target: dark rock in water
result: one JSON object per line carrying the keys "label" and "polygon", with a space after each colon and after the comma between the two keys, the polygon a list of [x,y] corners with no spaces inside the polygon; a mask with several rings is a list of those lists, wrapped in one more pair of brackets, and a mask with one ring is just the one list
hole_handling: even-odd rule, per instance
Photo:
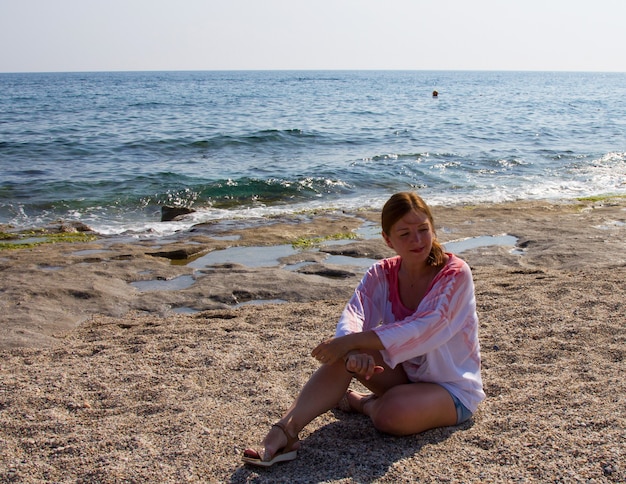
{"label": "dark rock in water", "polygon": [[323,264],[312,264],[304,267],[296,271],[302,274],[316,275],[324,277],[337,279],[348,278],[356,276],[354,272],[346,270],[339,268],[329,267]]}
{"label": "dark rock in water", "polygon": [[178,217],[189,214],[195,212],[195,210],[188,208],[183,207],[179,207],[161,206],[161,221],[163,222],[176,220]]}
{"label": "dark rock in water", "polygon": [[76,232],[85,233],[94,231],[87,225],[81,222],[75,221],[70,222],[64,222],[60,227],[60,231],[69,233]]}
{"label": "dark rock in water", "polygon": [[202,253],[207,252],[207,250],[204,246],[196,245],[188,246],[179,247],[175,247],[170,249],[156,252],[146,252],[146,254],[151,256],[158,257],[162,257],[167,258],[173,260],[184,260]]}
{"label": "dark rock in water", "polygon": [[81,222],[77,221],[67,221],[59,220],[59,221],[48,224],[40,229],[41,232],[45,234],[73,233],[93,233],[93,230],[87,225]]}

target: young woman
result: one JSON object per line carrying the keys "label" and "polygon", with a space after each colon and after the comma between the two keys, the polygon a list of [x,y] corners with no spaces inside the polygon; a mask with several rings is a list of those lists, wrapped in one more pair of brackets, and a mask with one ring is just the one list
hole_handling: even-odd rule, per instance
{"label": "young woman", "polygon": [[[367,271],[341,315],[334,338],[322,342],[311,353],[321,364],[291,406],[265,436],[262,450],[246,449],[243,458],[245,463],[261,466],[270,466],[277,462],[295,459],[300,445],[297,436],[301,429],[318,416],[335,407],[368,415],[377,430],[395,435],[410,435],[437,427],[457,425],[469,419],[484,397],[480,372],[480,353],[473,281],[469,266],[456,256],[445,252],[437,240],[431,211],[422,199],[411,191],[392,195],[382,209],[382,234],[386,244],[396,252],[397,256],[379,261]],[[352,377],[357,379],[372,393],[362,394],[348,390]]]}

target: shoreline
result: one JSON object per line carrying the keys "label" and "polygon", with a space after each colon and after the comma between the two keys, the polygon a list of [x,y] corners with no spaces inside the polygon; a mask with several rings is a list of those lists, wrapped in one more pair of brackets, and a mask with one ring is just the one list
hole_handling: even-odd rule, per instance
{"label": "shoreline", "polygon": [[[226,309],[238,304],[257,300],[307,302],[337,297],[347,299],[370,261],[393,255],[378,235],[379,211],[362,210],[358,212],[324,211],[245,222],[199,224],[187,231],[160,238],[136,239],[120,236],[92,236],[87,226],[66,224],[45,228],[49,231],[74,229],[68,236],[69,242],[48,243],[31,247],[0,251],[0,268],[3,274],[0,290],[4,295],[0,308],[4,315],[0,320],[0,347],[54,345],[56,336],[72,329],[94,315],[121,317],[128,311],[142,311],[164,317],[178,310],[191,312],[212,309]],[[472,267],[495,264],[505,266],[575,269],[585,266],[619,266],[626,263],[621,237],[625,230],[626,198],[616,197],[573,202],[525,201],[505,204],[442,206],[432,207],[439,239],[444,243],[465,238],[508,235],[518,239],[515,247],[497,245],[465,250],[461,255]],[[218,260],[202,265],[204,256],[233,247],[251,247],[250,251],[230,262]],[[275,251],[275,262],[254,264],[255,248],[286,247],[300,243],[302,248]],[[337,245],[331,239],[354,233],[365,225],[371,225],[370,235]],[[339,265],[332,263],[332,256],[345,259]],[[584,239],[587,250],[582,254],[578,246]],[[602,252],[610,251],[611,259],[602,258]],[[285,266],[303,267],[284,271]]]}
{"label": "shoreline", "polygon": [[[199,226],[223,226],[224,231],[235,225],[250,228],[276,220],[284,219],[309,218],[325,214],[342,213],[358,216],[358,213],[379,214],[385,200],[379,199],[380,206],[368,204],[347,207],[340,204],[331,204],[323,206],[303,206],[299,208],[281,210],[276,206],[267,206],[267,212],[244,209],[231,211],[218,209],[219,215],[208,216],[205,212],[206,208],[192,209],[184,209],[162,205],[160,218],[135,220],[135,225],[122,231],[111,231],[111,223],[106,224],[104,230],[98,230],[97,225],[92,226],[87,222],[76,219],[53,218],[36,225],[17,226],[9,222],[0,222],[0,244],[6,236],[11,234],[28,236],[43,232],[52,232],[67,229],[62,235],[68,236],[77,233],[85,235],[92,234],[97,237],[130,241],[135,240],[139,241],[171,238],[185,234]],[[626,194],[618,192],[567,198],[536,198],[499,201],[460,201],[456,203],[429,203],[430,209],[453,209],[465,207],[501,207],[521,205],[562,205],[599,204],[626,199]],[[131,223],[116,222],[122,227]],[[169,210],[172,214],[163,214]]]}
{"label": "shoreline", "polygon": [[[365,221],[377,223],[377,212],[323,214],[313,217],[282,218],[259,227],[220,229],[212,225],[166,240],[128,242],[104,238],[89,242],[51,244],[1,253],[0,410],[4,430],[0,440],[0,480],[27,482],[55,481],[232,482],[555,482],[625,482],[626,472],[623,362],[626,339],[626,199],[618,198],[573,203],[529,202],[432,208],[441,241],[505,233],[517,237],[516,252],[498,244],[462,252],[475,277],[486,399],[469,423],[400,439],[377,433],[365,417],[330,410],[301,431],[302,448],[296,461],[264,470],[243,467],[240,458],[244,448],[257,442],[286,408],[317,364],[308,354],[318,341],[333,334],[337,318],[361,275],[350,267],[328,264],[320,251],[307,250],[288,256],[283,265],[311,262],[301,272],[280,267],[250,267],[232,263],[196,268],[173,262],[163,254],[196,254],[238,244],[257,247],[289,244],[300,237],[321,237],[353,230]],[[381,239],[354,240],[325,250],[375,259],[388,254]],[[190,275],[194,284],[182,290],[140,292],[131,283],[144,280],[170,281]],[[232,307],[234,302],[281,299],[287,302]],[[175,306],[196,309],[194,314],[175,313]]]}

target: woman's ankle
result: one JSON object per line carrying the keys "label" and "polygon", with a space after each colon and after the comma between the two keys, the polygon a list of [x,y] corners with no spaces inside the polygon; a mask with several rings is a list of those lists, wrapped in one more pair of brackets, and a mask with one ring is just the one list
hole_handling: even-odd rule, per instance
{"label": "woman's ankle", "polygon": [[273,425],[273,427],[278,427],[283,434],[290,440],[298,439],[298,435],[301,429],[297,426],[296,422],[292,419],[288,419],[282,418]]}

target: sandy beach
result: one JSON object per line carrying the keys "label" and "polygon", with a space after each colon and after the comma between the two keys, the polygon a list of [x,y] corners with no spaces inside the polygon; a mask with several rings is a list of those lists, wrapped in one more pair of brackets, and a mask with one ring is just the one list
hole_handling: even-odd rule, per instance
{"label": "sandy beach", "polygon": [[[375,431],[365,416],[330,411],[301,431],[302,446],[297,460],[262,470],[242,466],[242,450],[259,441],[286,408],[318,364],[308,353],[320,340],[332,336],[337,318],[363,272],[354,264],[328,263],[327,254],[372,259],[392,255],[380,238],[367,238],[295,251],[284,250],[295,241],[350,232],[379,219],[376,212],[301,214],[248,225],[207,224],[160,241],[100,237],[87,243],[57,243],[0,252],[0,482],[132,482],[327,483],[430,482],[626,482],[626,382],[624,374],[626,327],[626,202],[624,198],[562,202],[535,201],[496,205],[433,207],[439,237],[444,243],[470,237],[509,235],[516,237],[515,245],[489,245],[463,251],[460,255],[470,264],[475,278],[486,400],[468,423],[408,437],[392,437]],[[236,262],[202,265],[202,257],[229,246],[278,247],[279,263],[270,267],[245,265]]]}

